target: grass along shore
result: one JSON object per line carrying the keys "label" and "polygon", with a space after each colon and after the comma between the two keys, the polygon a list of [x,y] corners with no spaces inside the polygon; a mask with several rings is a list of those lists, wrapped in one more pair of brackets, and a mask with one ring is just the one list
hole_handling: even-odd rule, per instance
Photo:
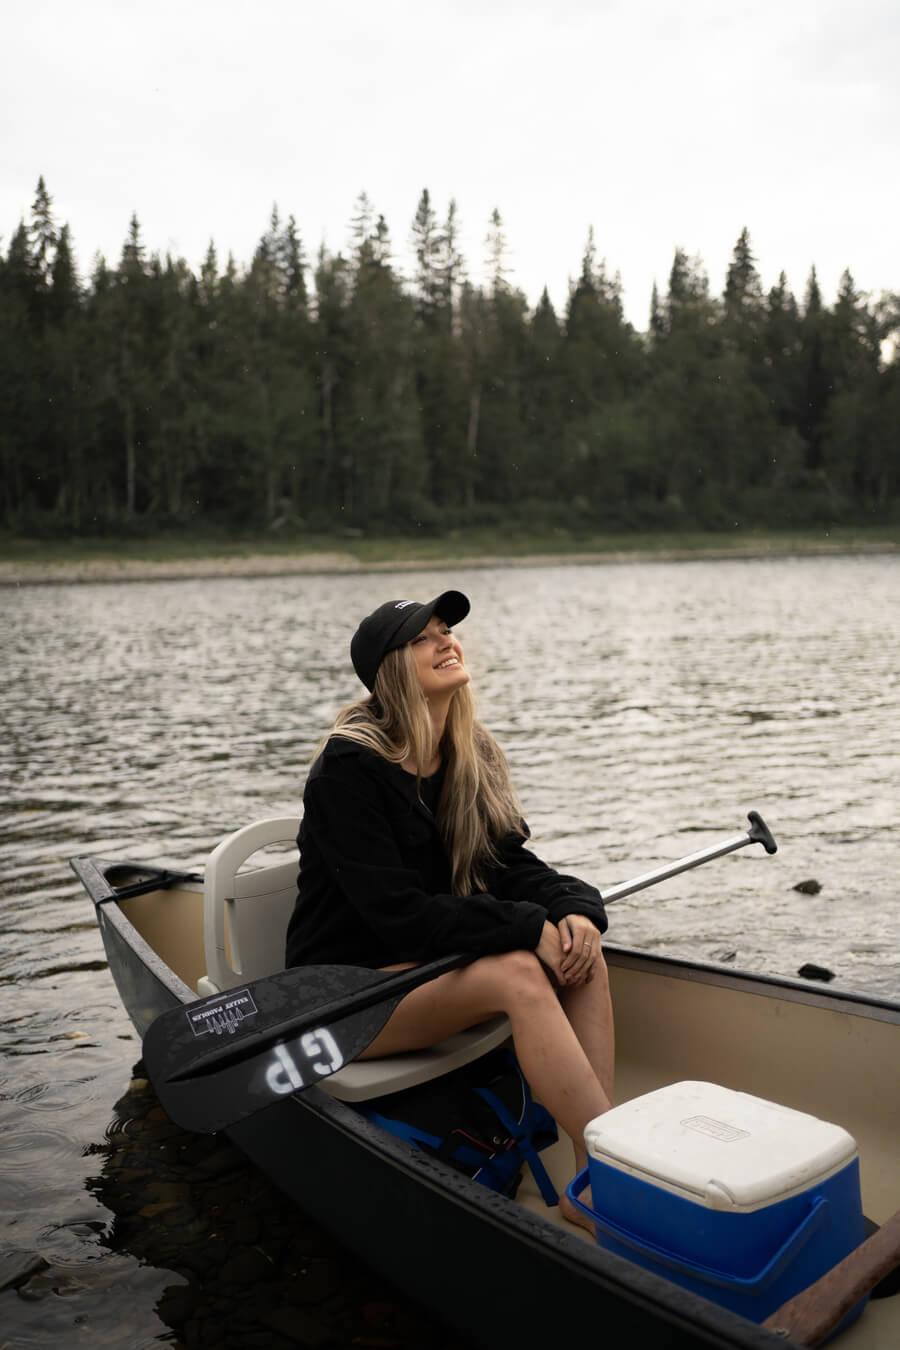
{"label": "grass along shore", "polygon": [[0,534],[0,585],[137,580],[403,570],[440,567],[483,567],[811,555],[885,553],[900,551],[900,527],[890,526],[821,528],[798,531],[595,533],[521,527],[460,529],[440,534],[359,537],[355,535],[241,536],[216,533],[168,534],[138,538],[33,539]]}

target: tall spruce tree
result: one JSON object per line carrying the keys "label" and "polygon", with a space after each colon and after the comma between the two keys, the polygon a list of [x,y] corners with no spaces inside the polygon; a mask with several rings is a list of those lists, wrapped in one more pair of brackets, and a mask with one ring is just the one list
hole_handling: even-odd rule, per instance
{"label": "tall spruce tree", "polygon": [[50,285],[53,264],[58,242],[58,234],[52,208],[52,201],[42,175],[38,182],[35,198],[31,210],[31,220],[29,230],[29,238],[32,266],[36,283],[42,295],[46,295]]}
{"label": "tall spruce tree", "polygon": [[805,468],[813,477],[821,471],[823,461],[822,448],[827,407],[832,388],[832,383],[828,365],[826,331],[827,323],[815,266],[813,266],[808,279],[800,329],[801,337],[800,363],[802,371],[801,400],[797,419],[798,429],[805,443]]}
{"label": "tall spruce tree", "polygon": [[81,290],[72,250],[69,226],[65,224],[59,229],[50,274],[50,284],[46,307],[47,325],[45,336],[52,402],[48,402],[50,433],[55,462],[54,483],[54,515],[59,522],[78,530],[82,524],[86,491],[84,442],[85,362],[83,351],[83,323]]}
{"label": "tall spruce tree", "polygon": [[721,354],[720,308],[710,296],[708,277],[701,263],[679,246],[675,251],[661,317],[661,332],[650,353],[648,422],[650,439],[656,448],[656,469],[652,495],[660,505],[660,520],[673,524],[696,519],[706,525],[723,524],[721,494],[717,484],[722,456],[722,395],[718,366]]}
{"label": "tall spruce tree", "polygon": [[744,227],[735,245],[727,271],[724,295],[724,319],[727,338],[748,358],[760,358],[758,349],[764,314],[764,301],[761,281],[751,247],[748,229]]}
{"label": "tall spruce tree", "polygon": [[115,279],[112,310],[114,333],[110,358],[114,371],[114,395],[118,409],[124,470],[124,488],[122,504],[125,520],[134,520],[138,508],[139,472],[145,466],[138,459],[146,440],[146,414],[152,403],[152,378],[147,348],[147,324],[150,299],[150,273],[137,215],[133,212]]}
{"label": "tall spruce tree", "polygon": [[822,465],[824,478],[836,507],[842,511],[859,507],[868,510],[883,508],[885,500],[879,427],[882,329],[865,296],[857,290],[853,277],[848,268],[842,275],[835,304],[825,321],[825,349],[830,382],[830,395],[822,430]]}
{"label": "tall spruce tree", "polygon": [[512,285],[506,231],[498,208],[492,210],[485,242],[488,286],[480,304],[476,302],[471,312],[478,324],[479,361],[471,363],[473,372],[480,364],[480,378],[470,391],[470,415],[477,408],[477,462],[472,461],[474,491],[481,503],[490,503],[489,516],[497,519],[497,506],[509,507],[528,494],[522,469],[526,432],[523,422],[522,378],[527,342],[528,307],[524,294]]}
{"label": "tall spruce tree", "polygon": [[458,227],[455,203],[451,201],[443,225],[439,221],[426,188],[420,197],[411,231],[416,263],[414,286],[415,308],[415,379],[423,445],[422,494],[439,509],[461,502],[464,492],[460,470],[465,458],[465,402],[464,379],[459,343],[454,334],[454,316],[463,263],[457,244]]}
{"label": "tall spruce tree", "polygon": [[620,278],[609,276],[604,259],[598,262],[594,233],[590,227],[582,258],[580,275],[570,291],[565,320],[565,340],[562,358],[565,386],[568,391],[568,407],[562,444],[566,474],[566,495],[588,505],[594,520],[607,524],[621,522],[625,502],[627,466],[638,452],[632,433],[633,422],[627,409],[641,379],[642,355],[631,326],[624,319]]}
{"label": "tall spruce tree", "polygon": [[[348,312],[349,331],[355,359],[345,392],[345,414],[341,442],[345,466],[343,503],[349,524],[365,529],[394,522],[409,526],[421,520],[424,508],[421,439],[413,348],[413,303],[400,284],[392,264],[390,234],[383,216],[359,212],[354,223],[353,285]],[[359,228],[368,223],[369,234]]]}
{"label": "tall spruce tree", "polygon": [[21,222],[12,235],[0,279],[0,471],[4,521],[23,530],[33,526],[38,509],[37,492],[40,482],[34,478],[33,462],[40,443],[42,428],[39,355],[36,331],[39,301],[35,267],[25,222]]}
{"label": "tall spruce tree", "polygon": [[522,414],[526,437],[523,449],[524,485],[523,498],[532,505],[538,519],[546,516],[548,504],[559,500],[570,485],[565,483],[561,469],[561,454],[563,431],[568,413],[568,399],[562,374],[564,337],[560,323],[545,286],[530,322],[523,363]]}

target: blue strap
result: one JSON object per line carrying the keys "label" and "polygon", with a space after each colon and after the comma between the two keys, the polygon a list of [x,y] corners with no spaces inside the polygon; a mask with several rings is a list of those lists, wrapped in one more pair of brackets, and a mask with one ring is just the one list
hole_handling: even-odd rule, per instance
{"label": "blue strap", "polygon": [[436,1149],[440,1148],[442,1143],[441,1139],[403,1121],[386,1117],[374,1112],[365,1112],[367,1118],[373,1123],[410,1143],[420,1143]]}
{"label": "blue strap", "polygon": [[366,1112],[366,1117],[373,1123],[409,1143],[424,1145],[467,1166],[480,1168],[489,1164],[491,1158],[481,1150],[465,1144],[456,1145],[448,1154],[444,1152],[445,1144],[444,1140],[404,1121],[387,1117],[374,1112]]}
{"label": "blue strap", "polygon": [[523,1077],[523,1089],[525,1097],[525,1107],[521,1121],[515,1121],[497,1096],[485,1088],[477,1088],[478,1094],[494,1111],[507,1131],[516,1139],[519,1153],[528,1163],[546,1205],[552,1207],[558,1204],[558,1195],[547,1172],[538,1155],[533,1143],[531,1120],[533,1103],[526,1083]]}

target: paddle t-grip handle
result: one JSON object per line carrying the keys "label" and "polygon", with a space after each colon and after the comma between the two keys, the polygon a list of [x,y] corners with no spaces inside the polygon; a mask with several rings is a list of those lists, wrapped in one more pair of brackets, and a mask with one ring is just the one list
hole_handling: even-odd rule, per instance
{"label": "paddle t-grip handle", "polygon": [[777,852],[777,844],[772,834],[761,815],[756,810],[752,810],[747,814],[751,824],[751,828],[748,832],[748,837],[751,842],[762,844],[767,854],[772,855]]}

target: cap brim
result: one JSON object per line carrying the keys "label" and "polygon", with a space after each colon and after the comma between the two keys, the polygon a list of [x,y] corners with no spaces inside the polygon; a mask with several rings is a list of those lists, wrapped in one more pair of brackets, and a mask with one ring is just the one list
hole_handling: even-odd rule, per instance
{"label": "cap brim", "polygon": [[435,614],[450,626],[462,621],[469,614],[471,606],[468,599],[463,593],[456,591],[446,591],[433,600],[410,613],[392,640],[392,648],[402,646],[420,633]]}

